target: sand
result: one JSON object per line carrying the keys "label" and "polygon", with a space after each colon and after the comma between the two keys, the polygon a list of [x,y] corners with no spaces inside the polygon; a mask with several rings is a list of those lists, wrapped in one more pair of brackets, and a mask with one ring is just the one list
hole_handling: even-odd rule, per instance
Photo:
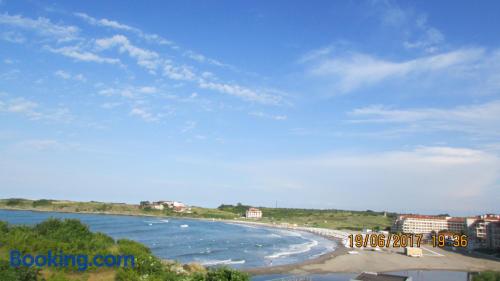
{"label": "sand", "polygon": [[257,275],[264,274],[315,274],[345,272],[351,273],[368,272],[381,272],[415,270],[432,270],[465,271],[472,272],[489,270],[500,271],[500,261],[496,260],[470,256],[464,254],[425,245],[423,247],[424,253],[424,257],[408,257],[404,255],[402,250],[393,248],[381,251],[363,250],[356,250],[359,254],[349,254],[347,249],[341,246],[334,252],[325,255],[316,259],[297,264],[262,268],[248,269],[247,272]]}

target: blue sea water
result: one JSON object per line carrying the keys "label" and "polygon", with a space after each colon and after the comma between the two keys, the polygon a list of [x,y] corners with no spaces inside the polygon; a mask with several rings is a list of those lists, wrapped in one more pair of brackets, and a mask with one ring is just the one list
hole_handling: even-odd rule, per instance
{"label": "blue sea water", "polygon": [[334,250],[336,246],[335,242],[309,233],[269,228],[219,222],[187,219],[108,215],[22,211],[0,210],[0,220],[15,224],[33,225],[51,217],[60,218],[75,218],[90,226],[91,230],[105,233],[116,239],[125,238],[140,242],[150,247],[154,254],[161,258],[177,260],[183,263],[195,262],[210,266],[225,264],[235,268],[246,268],[295,263],[316,257],[328,251]]}

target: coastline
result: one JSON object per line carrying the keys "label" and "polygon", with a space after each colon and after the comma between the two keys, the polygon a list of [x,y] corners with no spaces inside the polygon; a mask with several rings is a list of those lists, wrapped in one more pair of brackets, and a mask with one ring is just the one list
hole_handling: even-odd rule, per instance
{"label": "coastline", "polygon": [[72,213],[110,215],[187,219],[209,221],[236,224],[243,224],[264,227],[284,229],[295,231],[305,231],[337,242],[337,246],[334,250],[317,257],[297,263],[245,269],[240,270],[253,275],[282,274],[302,275],[307,274],[350,273],[357,273],[366,271],[381,272],[387,272],[417,270],[430,270],[463,271],[473,272],[491,270],[496,271],[500,270],[500,261],[491,260],[484,258],[470,256],[438,248],[424,248],[428,254],[420,258],[414,258],[405,256],[401,249],[393,248],[385,249],[381,252],[373,251],[369,249],[357,250],[358,254],[349,254],[350,249],[345,247],[341,239],[317,233],[308,228],[278,225],[253,221],[232,220],[173,216],[163,216],[151,214],[133,214],[109,212],[59,211],[30,208],[2,208],[2,210],[44,212]]}
{"label": "coastline", "polygon": [[50,213],[51,212],[57,213],[76,214],[108,215],[128,216],[137,217],[150,217],[169,219],[181,219],[196,220],[212,222],[219,222],[228,224],[245,225],[277,229],[283,229],[300,232],[307,232],[320,237],[330,240],[335,241],[337,245],[334,250],[325,253],[317,257],[305,260],[301,262],[288,264],[284,265],[246,269],[239,269],[252,274],[250,271],[256,270],[257,273],[262,270],[265,274],[268,267],[272,269],[272,270],[284,268],[290,269],[296,266],[301,265],[320,263],[327,259],[338,255],[337,253],[340,249],[344,249],[346,253],[347,251],[343,244],[341,239],[335,238],[305,229],[298,227],[293,227],[255,221],[232,220],[204,218],[184,216],[170,216],[151,214],[135,214],[112,212],[96,212],[82,211],[54,210],[50,210],[34,208],[27,208],[5,207],[1,206],[0,210],[17,211],[26,211]]}

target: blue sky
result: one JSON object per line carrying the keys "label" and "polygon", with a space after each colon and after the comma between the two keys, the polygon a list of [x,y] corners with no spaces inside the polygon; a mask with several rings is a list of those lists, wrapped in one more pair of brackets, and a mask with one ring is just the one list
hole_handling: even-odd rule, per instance
{"label": "blue sky", "polygon": [[0,10],[0,197],[14,197],[135,202],[142,200],[173,199],[204,206],[241,202],[254,205],[298,207],[387,210],[401,212],[472,214],[500,211],[500,38],[498,34],[500,4],[493,1],[472,3],[463,1],[314,1],[159,1],[137,2],[111,1],[54,2],[1,0]]}

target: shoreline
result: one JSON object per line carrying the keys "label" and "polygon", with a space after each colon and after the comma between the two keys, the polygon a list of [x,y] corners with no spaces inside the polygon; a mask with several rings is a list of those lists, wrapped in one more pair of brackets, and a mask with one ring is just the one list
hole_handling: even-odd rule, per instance
{"label": "shoreline", "polygon": [[[347,273],[358,273],[367,271],[380,272],[390,272],[415,270],[432,271],[436,270],[447,271],[476,272],[491,270],[500,271],[500,261],[491,260],[475,256],[470,256],[439,248],[424,249],[430,253],[420,258],[408,257],[402,253],[402,249],[391,248],[378,252],[365,249],[349,249],[343,244],[342,239],[320,234],[317,228],[294,227],[251,221],[217,219],[185,217],[152,215],[146,214],[134,214],[107,212],[88,212],[60,211],[26,208],[7,208],[1,207],[0,210],[46,212],[105,215],[118,215],[127,216],[198,220],[247,225],[280,229],[286,229],[292,231],[303,231],[335,241],[338,245],[335,249],[319,256],[296,263],[281,265],[239,269],[252,275],[285,274],[297,275],[312,274]],[[349,250],[355,250],[359,254],[349,254]]]}
{"label": "shoreline", "polygon": [[255,221],[230,220],[224,219],[199,218],[193,217],[168,216],[151,214],[133,214],[109,212],[67,211],[62,210],[58,211],[54,210],[48,210],[32,208],[24,208],[0,207],[0,210],[15,211],[22,211],[43,212],[48,213],[52,212],[56,213],[77,214],[109,215],[129,216],[140,217],[149,217],[173,219],[179,219],[198,220],[212,222],[219,222],[228,224],[247,225],[277,229],[283,229],[300,232],[302,231],[336,242],[336,246],[333,251],[329,251],[317,257],[305,260],[300,262],[282,265],[242,269],[238,270],[246,272],[253,274],[249,272],[256,270],[265,272],[269,269],[282,268],[292,268],[300,265],[313,264],[317,263],[338,255],[339,249],[344,249],[344,255],[347,251],[341,239],[335,238],[317,233],[304,229],[300,229],[300,227],[291,227]]}

